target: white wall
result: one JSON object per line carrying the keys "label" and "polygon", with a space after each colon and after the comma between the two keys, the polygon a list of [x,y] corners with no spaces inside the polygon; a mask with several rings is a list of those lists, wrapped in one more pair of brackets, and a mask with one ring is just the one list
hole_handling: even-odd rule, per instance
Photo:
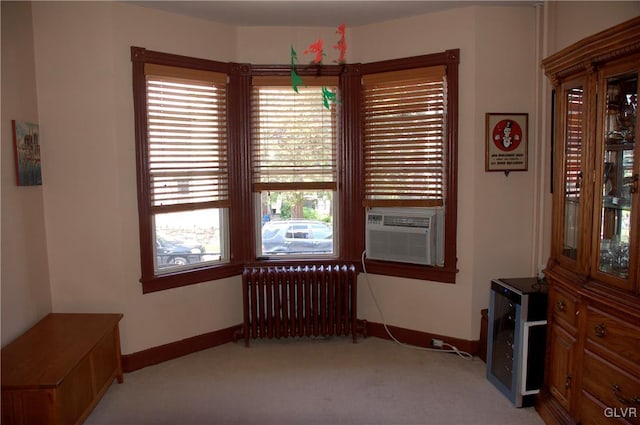
{"label": "white wall", "polygon": [[[488,307],[491,278],[535,276],[537,272],[534,248],[534,214],[537,170],[544,166],[534,155],[540,144],[545,142],[535,130],[535,124],[539,117],[535,101],[535,83],[538,70],[536,64],[536,9],[519,7],[510,9],[482,8],[478,10],[475,57],[478,65],[473,86],[476,90],[475,141],[475,204],[473,229],[475,234],[474,243],[474,280],[472,309],[474,325],[470,339],[476,339],[479,334],[480,309]],[[503,172],[484,172],[485,146],[485,112],[505,112],[528,113],[528,170],[524,172],[511,172],[507,177]]]}
{"label": "white wall", "polygon": [[[485,147],[485,112],[528,112],[530,121],[536,118],[533,101],[535,9],[531,7],[469,7],[354,29],[351,43],[354,47],[354,61],[369,61],[422,54],[460,47],[458,234],[458,272],[456,285],[374,276],[369,277],[372,288],[387,322],[394,325],[469,340],[478,339],[480,310],[487,306],[489,282],[492,277],[529,276],[531,260],[533,172],[513,172],[507,177],[502,173],[486,173],[484,169]],[[359,315],[372,321],[381,321],[371,297],[368,285],[363,285],[360,291]],[[538,166],[529,159],[530,170]]]}
{"label": "white wall", "polygon": [[[2,71],[1,154],[2,201],[1,270],[1,328],[2,346],[4,346],[52,310],[47,254],[43,197],[43,188],[47,186],[46,178],[41,186],[16,186],[11,120],[25,121],[38,123],[38,114],[31,14],[31,4],[26,2],[3,2],[1,4],[2,28]],[[50,143],[46,128],[41,126],[40,142],[43,146]],[[43,168],[48,168],[43,160]]]}
{"label": "white wall", "polygon": [[[490,278],[501,276],[526,276],[530,274],[532,250],[532,211],[533,173],[513,173],[507,178],[502,174],[484,173],[484,112],[528,112],[535,121],[534,96],[535,58],[534,54],[535,8],[478,8],[470,7],[373,25],[351,28],[348,34],[349,62],[367,62],[432,53],[454,48],[461,48],[460,80],[459,183],[458,265],[460,270],[455,285],[369,275],[369,281],[387,322],[393,325],[465,339],[476,339],[479,328],[480,310],[486,307]],[[326,42],[332,39],[333,29],[324,36],[322,30],[313,29],[305,31],[297,28],[240,28],[238,32],[240,60],[250,62],[284,61],[288,44],[304,47],[304,36],[310,42],[322,35]],[[361,277],[359,293],[359,316],[370,321],[381,322],[366,279]],[[530,163],[531,170],[538,165]]]}
{"label": "white wall", "polygon": [[635,0],[615,1],[553,1],[545,0],[545,6],[548,10],[549,17],[548,22],[548,29],[550,37],[549,54],[556,52],[583,38],[604,30],[619,23],[640,15],[640,2]]}
{"label": "white wall", "polygon": [[[120,3],[102,2],[38,2],[32,3],[38,114],[43,136],[44,207],[53,311],[115,311],[125,313],[121,329],[123,354],[134,352],[238,324],[242,320],[239,277],[142,295],[139,282],[140,273],[137,216],[130,46],[216,60],[261,63],[289,63],[288,47],[293,43],[299,52],[318,37],[331,40],[336,28],[255,28],[233,27]],[[529,275],[537,266],[533,245],[538,233],[531,210],[533,193],[542,189],[532,171],[505,175],[484,172],[484,113],[489,112],[528,112],[530,124],[538,119],[535,102],[537,69],[535,52],[536,24],[534,8],[471,7],[379,24],[348,29],[348,62],[364,62],[430,53],[451,48],[461,48],[460,83],[458,265],[460,271],[456,285],[372,276],[371,281],[389,324],[465,339],[478,339],[480,309],[486,307],[490,277]],[[360,317],[380,322],[365,284],[360,286]],[[9,318],[27,327],[16,311]],[[529,170],[541,165],[533,160],[530,154]],[[541,141],[530,139],[530,151]]]}
{"label": "white wall", "polygon": [[[298,60],[297,64],[302,65],[310,64],[315,59],[315,54],[305,54],[304,52],[310,44],[321,38],[323,42],[324,50],[327,56],[323,60],[323,64],[332,64],[339,58],[339,53],[331,47],[339,40],[336,34],[336,28],[313,27],[309,28],[299,27],[238,27],[237,32],[237,49],[235,61],[256,64],[290,64],[290,46],[296,50]],[[351,47],[348,45],[346,61],[350,61]],[[352,30],[347,28],[345,37],[349,37]],[[337,22],[336,27],[341,23]]]}
{"label": "white wall", "polygon": [[235,28],[119,3],[103,2],[38,2],[33,5],[34,30],[40,121],[50,143],[43,147],[46,187],[44,192],[54,311],[103,312],[122,312],[121,332],[123,353],[130,353],[238,324],[243,319],[238,277],[145,295],[141,293],[138,233],[130,45],[172,53],[231,61],[235,54]]}

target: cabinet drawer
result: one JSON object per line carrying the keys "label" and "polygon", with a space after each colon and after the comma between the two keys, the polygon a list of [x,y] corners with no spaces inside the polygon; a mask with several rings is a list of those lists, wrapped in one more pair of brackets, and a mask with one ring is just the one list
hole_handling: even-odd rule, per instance
{"label": "cabinet drawer", "polygon": [[582,395],[582,400],[580,408],[581,425],[630,425],[631,423],[625,418],[628,416],[633,416],[632,410],[622,410],[609,407],[605,405],[590,394],[584,391]]}
{"label": "cabinet drawer", "polygon": [[575,330],[577,323],[577,299],[567,293],[556,288],[553,288],[550,299],[554,322],[557,321],[566,327],[568,326],[573,330]]}
{"label": "cabinet drawer", "polygon": [[623,322],[603,312],[592,308],[588,308],[587,313],[587,329],[586,331],[588,340],[604,348],[621,356],[621,357],[634,363],[640,366],[640,328],[631,324],[630,322]]}
{"label": "cabinet drawer", "polygon": [[628,413],[627,420],[633,424],[640,424],[640,378],[633,376],[593,353],[589,351],[585,351],[584,362],[583,381],[582,385],[584,390],[592,394],[598,399],[607,407],[614,409],[617,414],[621,415]]}

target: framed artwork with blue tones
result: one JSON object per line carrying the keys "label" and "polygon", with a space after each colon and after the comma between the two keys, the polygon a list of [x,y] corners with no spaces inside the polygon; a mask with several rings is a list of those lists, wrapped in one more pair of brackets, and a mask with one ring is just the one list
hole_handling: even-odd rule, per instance
{"label": "framed artwork with blue tones", "polygon": [[21,121],[12,120],[13,137],[16,166],[16,180],[18,186],[33,186],[42,184],[39,133],[38,124]]}

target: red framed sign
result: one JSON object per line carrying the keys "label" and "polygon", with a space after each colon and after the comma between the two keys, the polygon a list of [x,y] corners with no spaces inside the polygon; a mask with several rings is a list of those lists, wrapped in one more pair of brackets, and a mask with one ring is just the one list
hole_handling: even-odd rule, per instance
{"label": "red framed sign", "polygon": [[511,171],[527,171],[528,167],[528,114],[524,113],[486,113],[486,145],[485,172],[503,171],[507,174]]}

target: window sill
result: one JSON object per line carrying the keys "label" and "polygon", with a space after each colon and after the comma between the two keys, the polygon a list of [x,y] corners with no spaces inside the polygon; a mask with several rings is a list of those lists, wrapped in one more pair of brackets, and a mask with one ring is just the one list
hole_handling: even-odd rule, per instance
{"label": "window sill", "polygon": [[245,263],[244,266],[251,267],[283,267],[303,265],[338,265],[346,263],[352,263],[358,266],[355,262],[334,257],[308,257],[304,258],[260,258],[254,261]]}
{"label": "window sill", "polygon": [[194,284],[240,275],[243,269],[243,264],[223,264],[219,265],[211,266],[185,271],[181,271],[173,273],[164,274],[160,276],[154,276],[148,279],[143,278],[140,280],[142,284],[143,293],[155,292]]}
{"label": "window sill", "polygon": [[[183,271],[159,276],[155,276],[147,280],[141,279],[144,294],[210,281],[241,275],[245,266],[250,266],[254,267],[261,266],[283,267],[310,264],[335,265],[350,261],[333,258],[306,258],[304,259],[273,259],[257,260],[252,262],[211,266],[187,271]],[[457,270],[444,267],[425,266],[401,263],[370,260],[366,260],[365,264],[367,273],[454,284],[456,278]],[[362,271],[362,264],[357,264],[358,269]]]}
{"label": "window sill", "polygon": [[415,279],[455,284],[457,270],[454,268],[427,266],[404,263],[382,261],[370,260],[365,260],[366,273]]}

